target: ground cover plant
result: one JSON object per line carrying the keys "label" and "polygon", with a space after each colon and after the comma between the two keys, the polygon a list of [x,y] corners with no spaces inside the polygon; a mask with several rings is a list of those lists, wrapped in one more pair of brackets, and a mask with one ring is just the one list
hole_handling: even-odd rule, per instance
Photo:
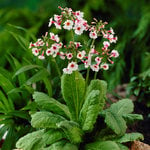
{"label": "ground cover plant", "polygon": [[[33,98],[37,106],[37,111],[31,113],[31,126],[37,130],[30,133],[19,139],[16,145],[17,148],[25,150],[49,149],[54,150],[80,149],[95,150],[102,149],[100,150],[115,149],[117,150],[128,149],[123,143],[143,138],[142,134],[138,133],[126,133],[128,123],[131,123],[136,120],[141,120],[143,116],[136,114],[132,114],[133,110],[133,104],[131,100],[127,99],[123,99],[104,110],[107,88],[107,84],[105,81],[96,79],[97,77],[97,72],[108,70],[114,62],[114,59],[119,56],[118,50],[113,49],[113,45],[118,40],[112,28],[107,29],[107,22],[98,21],[95,17],[89,26],[88,22],[84,18],[84,13],[80,11],[74,11],[70,8],[63,8],[59,7],[61,11],[61,15],[55,15],[50,19],[48,27],[55,26],[61,36],[68,35],[69,40],[65,40],[59,36],[59,34],[51,32],[45,32],[47,33],[35,42],[31,42],[29,47],[34,55],[44,63],[53,80],[50,80],[53,84],[52,92],[47,94],[42,92],[37,92],[37,88],[33,94]],[[55,83],[61,86],[61,90],[57,93],[54,85]],[[25,67],[24,67],[17,71],[16,75],[26,71]],[[86,38],[80,38],[80,34],[88,34],[89,40]],[[92,81],[89,75],[91,69],[94,73]],[[42,78],[43,74],[37,74],[35,79]],[[98,45],[95,41],[99,40]],[[57,83],[61,80],[61,84]]]}

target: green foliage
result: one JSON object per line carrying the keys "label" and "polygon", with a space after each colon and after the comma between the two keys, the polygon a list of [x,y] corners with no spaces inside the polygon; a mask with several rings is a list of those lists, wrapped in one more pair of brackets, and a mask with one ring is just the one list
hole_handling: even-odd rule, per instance
{"label": "green foliage", "polygon": [[[129,121],[137,119],[142,119],[141,116],[131,114],[133,110],[133,104],[131,100],[127,99],[120,100],[116,103],[111,105],[110,108],[103,110],[106,93],[107,84],[101,80],[95,80],[91,81],[90,85],[86,88],[87,90],[85,92],[85,83],[82,76],[78,71],[73,74],[69,75],[63,75],[62,80],[62,92],[65,99],[66,104],[63,104],[45,94],[41,92],[34,92],[33,97],[38,107],[39,111],[31,115],[31,125],[35,128],[37,128],[37,131],[28,134],[20,139],[17,143],[17,148],[25,148],[29,150],[42,149],[46,150],[50,149],[59,150],[65,149],[64,150],[76,149],[80,148],[80,143],[84,142],[87,133],[91,134],[95,126],[98,115],[104,117],[104,121],[107,126],[99,130],[94,134],[94,140],[92,140],[91,143],[84,143],[84,149],[91,150],[97,149],[106,150],[112,148],[118,150],[123,149],[127,150],[125,146],[120,143],[122,143],[138,139],[143,139],[141,134],[137,133],[125,134],[126,128],[126,120]],[[77,117],[80,120],[75,120],[70,114],[74,109],[75,111],[78,102],[83,103],[80,111],[80,109]],[[83,98],[82,101],[77,101],[79,97]],[[75,100],[74,103],[68,101],[70,100]],[[72,95],[73,96],[77,99],[73,99]],[[76,88],[72,87],[73,84]],[[76,92],[75,94],[74,89]]]}
{"label": "green foliage", "polygon": [[63,129],[64,132],[67,137],[71,142],[72,143],[76,144],[77,143],[81,143],[82,139],[83,132],[80,128],[79,124],[75,123],[77,122],[69,121],[63,121],[59,123],[57,123],[57,125],[58,127],[62,129]]}
{"label": "green foliage", "polygon": [[71,118],[69,117],[71,117],[70,115],[70,111],[69,113],[68,107],[67,107],[63,104],[62,104],[56,100],[52,98],[51,98],[45,94],[41,92],[35,92],[33,95],[33,99],[35,99],[35,101],[39,107],[40,108],[47,111],[53,111],[51,112],[56,113],[65,117]]}
{"label": "green foliage", "polygon": [[85,87],[85,83],[84,79],[80,73],[76,71],[77,72],[73,72],[71,75],[65,74],[62,76],[61,85],[61,86],[63,97],[68,107],[71,114],[72,119],[76,121],[78,120],[78,116],[80,111],[80,106],[82,106],[84,97]]}
{"label": "green foliage", "polygon": [[125,134],[127,128],[125,118],[124,120],[125,116],[131,115],[129,116],[132,117],[128,120],[131,120],[129,121],[137,119],[141,120],[143,118],[140,116],[136,115],[136,116],[130,113],[134,112],[133,111],[133,102],[131,100],[127,99],[123,99],[119,101],[118,102],[111,105],[110,108],[107,109],[101,112],[100,114],[105,116],[105,122],[109,128],[111,128],[117,135],[121,135]]}
{"label": "green foliage", "polygon": [[147,106],[150,107],[150,100],[149,102],[150,95],[149,97],[150,91],[150,70],[148,67],[148,69],[137,76],[133,76],[131,79],[129,84],[127,88],[128,95],[134,95],[138,97],[138,101],[140,102],[144,101],[142,102],[146,102]]}
{"label": "green foliage", "polygon": [[43,111],[39,112],[34,113],[36,114],[31,115],[32,119],[31,120],[31,125],[35,128],[57,128],[57,124],[60,123],[60,122],[65,120],[64,118],[59,115],[51,113],[52,112],[46,112]]}
{"label": "green foliage", "polygon": [[120,149],[116,143],[112,141],[104,141],[100,142],[96,142],[88,144],[85,149],[88,150],[108,150],[112,149],[116,150],[120,150]]}
{"label": "green foliage", "polygon": [[132,141],[139,140],[141,139],[142,141],[144,139],[143,135],[139,133],[126,133],[125,135],[120,138],[117,139],[116,137],[115,141],[120,143],[124,143]]}

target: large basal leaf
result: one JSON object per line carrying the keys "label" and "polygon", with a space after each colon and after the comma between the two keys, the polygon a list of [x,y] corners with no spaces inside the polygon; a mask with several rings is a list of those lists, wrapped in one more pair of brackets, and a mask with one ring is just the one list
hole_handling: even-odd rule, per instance
{"label": "large basal leaf", "polygon": [[120,100],[116,103],[112,104],[109,109],[110,110],[115,113],[122,116],[122,115],[132,113],[133,111],[134,106],[132,101],[129,99],[124,99]]}
{"label": "large basal leaf", "polygon": [[62,140],[60,141],[55,143],[51,145],[46,148],[42,149],[43,150],[78,150],[78,147],[77,146],[73,144],[68,142],[69,141]]}
{"label": "large basal leaf", "polygon": [[100,103],[99,98],[100,91],[98,90],[95,90],[91,91],[85,100],[85,102],[81,110],[79,118],[81,123],[82,129],[85,131],[91,131],[93,128],[95,122],[99,112],[99,107]]}
{"label": "large basal leaf", "polygon": [[33,98],[40,108],[41,108],[47,111],[51,111],[60,115],[64,116],[68,118],[70,118],[70,113],[68,107],[67,107],[63,104],[62,104],[56,100],[52,98],[51,98],[47,95],[41,92],[34,92],[33,97]]}
{"label": "large basal leaf", "polygon": [[125,120],[120,116],[114,113],[113,114],[110,110],[110,112],[106,112],[105,121],[105,122],[109,128],[111,128],[115,133],[119,135],[123,135],[126,131],[127,128]]}
{"label": "large basal leaf", "polygon": [[104,141],[100,142],[96,142],[92,143],[86,145],[85,150],[121,150],[115,142],[111,141]]}
{"label": "large basal leaf", "polygon": [[[40,131],[36,131],[28,134],[18,140],[16,144],[16,147],[20,149],[27,150],[33,150],[34,145],[36,144],[41,140],[44,133],[44,130],[38,130]],[[42,145],[38,148],[40,149]]]}
{"label": "large basal leaf", "polygon": [[117,143],[117,144],[120,149],[121,150],[128,150],[130,149],[126,146],[120,143]]}
{"label": "large basal leaf", "polygon": [[63,121],[57,124],[57,126],[63,130],[66,136],[70,141],[72,143],[80,143],[82,140],[83,131],[82,131],[77,123],[72,121]]}
{"label": "large basal leaf", "polygon": [[63,131],[56,129],[58,130],[54,129],[51,129],[47,131],[43,134],[42,139],[42,143],[45,143],[45,145],[50,145],[64,138],[65,138]]}
{"label": "large basal leaf", "polygon": [[119,138],[115,139],[115,141],[120,143],[124,143],[137,140],[144,140],[144,138],[142,134],[140,133],[126,133],[126,134]]}
{"label": "large basal leaf", "polygon": [[71,75],[65,74],[62,76],[61,83],[62,92],[64,99],[66,103],[69,108],[69,110],[72,116],[72,119],[77,121],[79,116],[80,108],[81,105],[82,107],[84,97],[85,89],[85,81],[81,74],[80,73],[76,71],[77,72],[73,72]]}
{"label": "large basal leaf", "polygon": [[65,121],[65,120],[62,116],[54,114],[50,112],[46,112],[42,111],[44,112],[36,112],[35,114],[31,115],[32,119],[31,120],[31,125],[36,128],[58,128],[56,124],[62,122],[60,121]]}
{"label": "large basal leaf", "polygon": [[62,131],[57,130],[53,129],[47,131],[41,130],[30,133],[23,137],[19,139],[19,140],[16,145],[18,149],[19,148],[22,148],[24,150],[43,150],[48,145],[50,145],[64,138]]}

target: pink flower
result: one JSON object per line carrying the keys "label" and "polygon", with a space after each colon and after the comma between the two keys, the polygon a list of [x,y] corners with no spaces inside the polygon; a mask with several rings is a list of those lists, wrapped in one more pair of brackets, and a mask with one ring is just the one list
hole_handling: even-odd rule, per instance
{"label": "pink flower", "polygon": [[60,39],[59,39],[58,35],[54,35],[56,34],[50,32],[50,39],[54,41],[59,42]]}
{"label": "pink flower", "polygon": [[73,26],[73,21],[72,20],[68,20],[64,22],[64,24],[63,28],[67,30],[71,30]]}
{"label": "pink flower", "polygon": [[39,50],[36,48],[32,48],[32,53],[36,56],[40,55],[39,54]]}
{"label": "pink flower", "polygon": [[90,66],[93,71],[98,72],[100,68],[99,69],[99,65],[95,64]]}
{"label": "pink flower", "polygon": [[53,22],[53,19],[51,18],[50,17],[48,27],[52,27],[51,26]]}
{"label": "pink flower", "polygon": [[74,43],[76,47],[77,48],[82,46],[80,42],[74,42]]}
{"label": "pink flower", "polygon": [[47,49],[46,52],[47,57],[48,56],[53,54],[55,52],[50,49]]}
{"label": "pink flower", "polygon": [[75,14],[75,16],[79,19],[83,18],[84,14],[84,13],[80,11],[76,11]]}
{"label": "pink flower", "polygon": [[102,58],[98,57],[96,57],[95,60],[99,66],[100,62],[101,63]]}
{"label": "pink flower", "polygon": [[103,70],[108,70],[109,68],[108,64],[105,63],[101,65],[101,68],[105,69]]}
{"label": "pink flower", "polygon": [[94,32],[91,31],[89,34],[90,38],[95,39],[97,38],[97,34],[94,30]]}
{"label": "pink flower", "polygon": [[86,53],[84,50],[82,51],[77,54],[77,58],[79,59],[83,59]]}
{"label": "pink flower", "polygon": [[65,74],[71,74],[72,72],[72,70],[67,68],[64,68],[63,71]]}
{"label": "pink flower", "polygon": [[69,63],[67,68],[72,71],[74,71],[78,70],[78,66],[77,63],[72,61],[73,62]]}
{"label": "pink flower", "polygon": [[104,48],[106,48],[107,49],[110,45],[111,44],[107,41],[105,41],[103,42]]}
{"label": "pink flower", "polygon": [[117,50],[112,50],[110,58],[111,57],[115,57],[115,58],[119,56],[119,54]]}
{"label": "pink flower", "polygon": [[70,58],[71,60],[73,56],[72,53],[69,53],[65,55],[68,57],[66,58],[70,60]]}
{"label": "pink flower", "polygon": [[80,35],[83,33],[84,29],[85,29],[83,25],[79,24],[76,24],[74,28],[75,32],[75,34]]}

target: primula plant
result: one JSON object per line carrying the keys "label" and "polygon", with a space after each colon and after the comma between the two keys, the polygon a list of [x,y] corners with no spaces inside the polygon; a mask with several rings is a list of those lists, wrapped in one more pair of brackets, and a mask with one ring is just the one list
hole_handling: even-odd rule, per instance
{"label": "primula plant", "polygon": [[[54,26],[58,30],[67,30],[71,35],[72,39],[68,43],[58,35],[56,33],[48,32],[34,43],[30,43],[30,48],[32,49],[32,53],[40,59],[43,60],[43,59],[47,60],[46,62],[53,60],[56,64],[56,69],[61,79],[61,86],[62,102],[59,101],[51,97],[44,93],[35,91],[33,95],[33,98],[38,107],[38,111],[31,114],[31,125],[37,130],[26,135],[19,140],[16,145],[17,148],[25,150],[73,150],[83,149],[90,150],[109,150],[111,149],[118,150],[129,149],[121,143],[137,140],[135,139],[143,139],[143,136],[139,133],[126,133],[127,123],[142,119],[142,116],[137,114],[131,114],[133,111],[133,105],[132,101],[128,99],[124,99],[110,106],[110,108],[103,110],[105,103],[107,88],[107,84],[105,81],[96,79],[97,72],[109,69],[109,65],[114,63],[113,59],[119,56],[118,51],[110,48],[111,43],[116,43],[117,39],[112,28],[106,29],[107,22],[98,21],[94,19],[90,26],[84,18],[84,13],[79,11],[74,11],[70,8],[63,8],[59,7],[61,11],[61,15],[55,15],[50,19],[48,27]],[[89,41],[77,41],[76,38],[82,34],[88,34],[89,36]],[[58,59],[62,59],[63,61],[67,62],[61,71],[57,62]],[[79,71],[82,71],[81,66],[87,69],[86,78],[85,80]],[[89,75],[90,69],[95,72],[94,79],[89,82]],[[95,44],[95,40],[99,40],[103,43]],[[52,65],[48,63],[48,69]],[[64,75],[60,75],[62,71]]]}

